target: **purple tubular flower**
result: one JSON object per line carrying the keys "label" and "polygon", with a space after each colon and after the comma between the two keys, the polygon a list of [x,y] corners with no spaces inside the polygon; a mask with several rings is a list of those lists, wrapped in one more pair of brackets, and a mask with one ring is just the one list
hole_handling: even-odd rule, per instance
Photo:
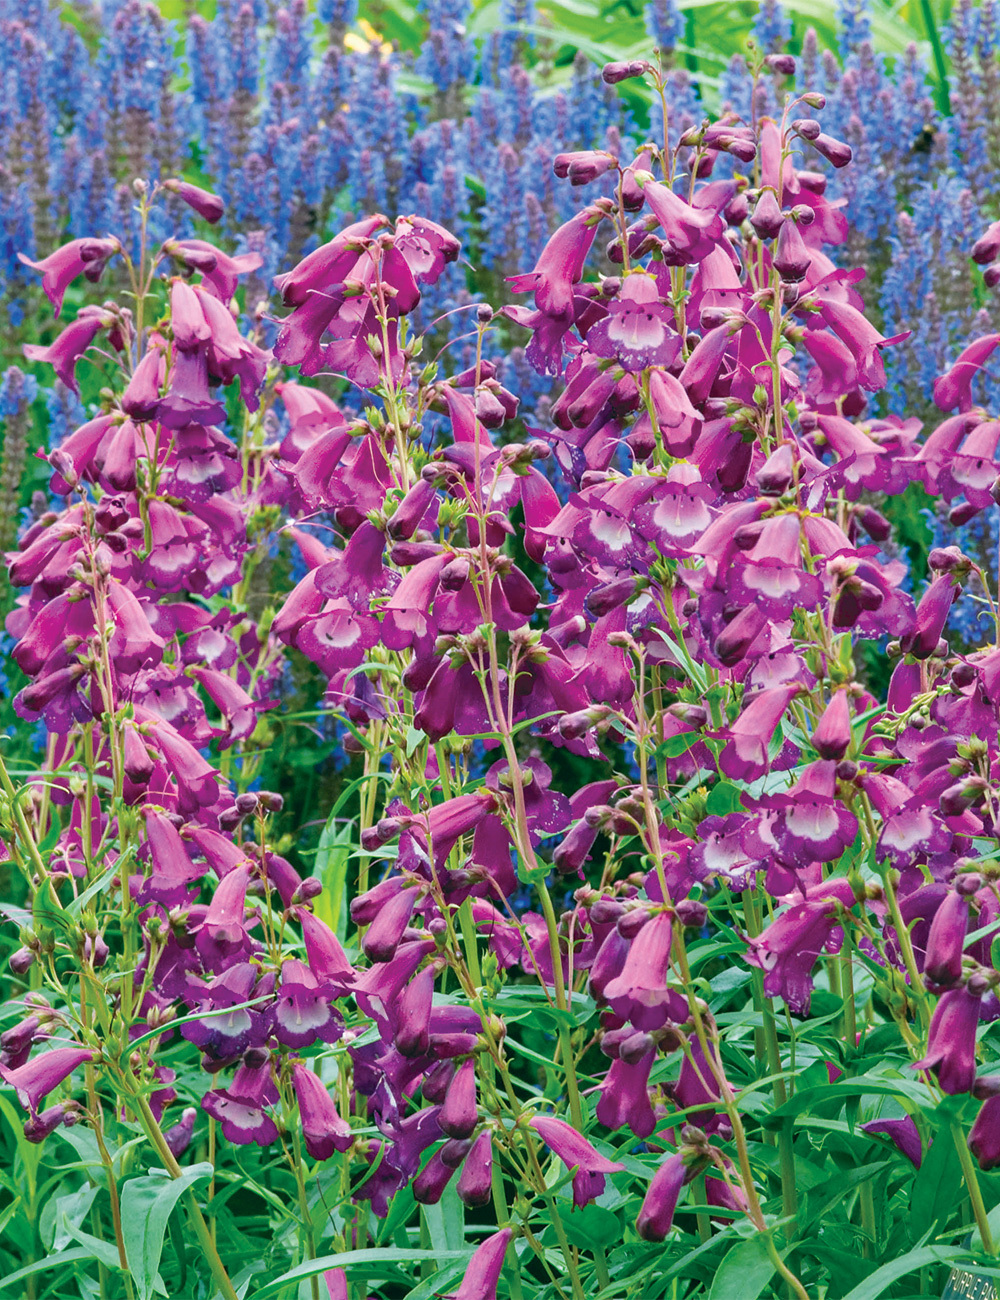
{"label": "purple tubular flower", "polygon": [[274,1007],[273,1030],[276,1038],[284,1045],[296,1048],[303,1048],[317,1041],[334,1042],[340,1038],[343,1028],[341,1019],[331,1002],[330,987],[321,982],[306,964],[293,959],[286,959],[282,965],[280,989]]}
{"label": "purple tubular flower", "polygon": [[419,1204],[438,1204],[457,1167],[446,1162],[439,1149],[430,1159],[414,1179],[411,1185],[414,1198]]}
{"label": "purple tubular flower", "polygon": [[24,1135],[29,1142],[40,1143],[61,1125],[71,1126],[78,1121],[79,1113],[75,1103],[61,1103],[48,1108],[37,1115],[33,1114],[25,1122],[23,1126]]}
{"label": "purple tubular flower", "polygon": [[292,1082],[299,1105],[300,1117],[307,1151],[312,1158],[318,1160],[327,1160],[336,1152],[345,1153],[353,1144],[353,1135],[350,1124],[341,1117],[327,1089],[317,1075],[302,1064],[295,1063],[292,1070]]}
{"label": "purple tubular flower", "polygon": [[963,349],[949,370],[934,381],[933,392],[935,404],[943,411],[955,410],[956,406],[961,414],[969,411],[973,405],[971,387],[973,381],[1000,343],[1000,333],[992,333],[974,340]]}
{"label": "purple tubular flower", "polygon": [[817,723],[812,736],[812,744],[823,760],[839,760],[844,757],[850,744],[851,736],[851,726],[849,700],[846,690],[837,690]]}
{"label": "purple tubular flower", "polygon": [[372,962],[381,963],[390,961],[394,955],[412,915],[418,896],[416,889],[399,889],[379,912],[366,932],[362,944],[365,953]]}
{"label": "purple tubular flower", "polygon": [[278,1129],[264,1107],[277,1101],[277,1092],[271,1081],[269,1062],[259,1067],[240,1065],[228,1090],[210,1090],[202,1098],[202,1109],[219,1121],[224,1137],[235,1144],[244,1145],[254,1142],[263,1148],[278,1139]]}
{"label": "purple tubular flower", "polygon": [[473,1254],[459,1289],[452,1295],[451,1300],[496,1300],[497,1288],[507,1248],[513,1236],[513,1229],[504,1228],[484,1240]]}
{"label": "purple tubular flower", "polygon": [[466,1156],[456,1190],[460,1199],[469,1207],[479,1207],[487,1204],[491,1198],[493,1165],[492,1134],[487,1130],[480,1134],[473,1142],[471,1148]]}
{"label": "purple tubular flower", "polygon": [[200,187],[176,178],[171,178],[162,182],[163,187],[175,194],[205,220],[211,224],[217,223],[225,212],[225,204],[220,197]]}
{"label": "purple tubular flower", "polygon": [[236,868],[228,873],[218,885],[197,935],[198,950],[206,960],[212,961],[231,956],[245,947],[247,939],[244,918],[247,889],[251,878],[250,868],[246,866]]}
{"label": "purple tubular flower", "polygon": [[672,938],[672,924],[669,912],[660,912],[642,928],[631,944],[621,973],[604,987],[603,995],[617,1015],[630,1021],[638,1029],[646,1030],[660,1028],[667,1017],[672,995],[667,986]]}
{"label": "purple tubular flower", "polygon": [[987,1098],[983,1103],[969,1133],[968,1144],[982,1169],[987,1171],[1000,1165],[1000,1095]]}
{"label": "purple tubular flower", "polygon": [[765,689],[752,696],[737,719],[728,729],[728,739],[719,759],[721,769],[729,778],[751,781],[763,775],[768,766],[768,745],[786,709],[801,688],[797,681],[792,684]]}
{"label": "purple tubular flower", "polygon": [[837,903],[849,909],[855,902],[852,884],[843,878],[830,880],[810,889],[804,901],[794,903],[764,930],[760,936],[750,941],[745,960],[765,972],[764,989],[767,996],[781,996],[794,1014],[808,1013],[812,987],[811,972],[821,951],[837,927]]}
{"label": "purple tubular flower", "polygon": [[574,1204],[579,1209],[604,1192],[606,1174],[623,1170],[625,1166],[601,1155],[590,1143],[569,1124],[554,1117],[534,1116],[529,1122],[545,1143],[563,1162],[568,1168],[576,1171],[573,1178]]}
{"label": "purple tubular flower", "polygon": [[327,981],[344,990],[354,983],[355,975],[342,946],[333,931],[322,921],[304,907],[297,907],[295,913],[301,927],[310,969],[317,978]]}
{"label": "purple tubular flower", "polygon": [[922,1160],[923,1152],[919,1131],[913,1119],[909,1116],[897,1119],[877,1119],[863,1123],[858,1127],[866,1133],[884,1136],[890,1139],[900,1152],[919,1169]]}
{"label": "purple tubular flower", "polygon": [[440,1127],[450,1137],[462,1139],[471,1136],[478,1121],[475,1061],[470,1058],[462,1063],[449,1084],[440,1115]]}
{"label": "purple tubular flower", "polygon": [[968,927],[969,907],[968,900],[955,890],[951,890],[937,909],[930,927],[925,950],[924,971],[925,978],[934,984],[945,987],[957,984],[961,978],[963,950]]}
{"label": "purple tubular flower", "polygon": [[534,291],[536,305],[543,315],[559,323],[571,324],[574,317],[573,287],[581,278],[584,265],[594,240],[598,223],[603,214],[597,209],[586,207],[557,229],[545,245],[532,272],[507,278],[515,293]]}
{"label": "purple tubular flower", "polygon": [[87,1049],[66,1047],[43,1052],[30,1061],[14,1069],[0,1065],[0,1076],[14,1088],[22,1106],[36,1116],[39,1103],[51,1092],[68,1078],[80,1065],[93,1060],[93,1053]]}
{"label": "purple tubular flower", "polygon": [[913,628],[900,638],[900,645],[903,651],[919,659],[928,659],[936,650],[954,603],[960,593],[960,589],[950,572],[941,572],[934,578],[923,595],[917,607]]}
{"label": "purple tubular flower", "polygon": [[946,992],[940,997],[931,1019],[928,1038],[928,1051],[924,1058],[914,1064],[916,1068],[931,1070],[935,1075],[942,1090],[949,1095],[970,1092],[975,1081],[976,1065],[976,1031],[979,1019],[981,998],[963,986]]}
{"label": "purple tubular flower", "polygon": [[197,1112],[195,1108],[189,1107],[183,1111],[180,1120],[164,1132],[164,1138],[171,1153],[177,1158],[187,1149],[193,1136]]}
{"label": "purple tubular flower", "polygon": [[50,345],[25,344],[23,350],[26,357],[30,360],[52,364],[57,376],[73,393],[79,395],[79,389],[75,375],[76,364],[91,345],[99,332],[113,323],[113,317],[99,308],[84,308],[76,319],[62,331]]}
{"label": "purple tubular flower", "polygon": [[384,215],[376,213],[348,226],[327,243],[311,253],[289,272],[276,278],[274,283],[286,305],[298,306],[306,302],[311,293],[329,289],[342,282],[358,261],[362,242],[389,223]]}
{"label": "purple tubular flower", "polygon": [[645,1240],[652,1242],[662,1242],[670,1232],[679,1196],[688,1174],[683,1156],[678,1153],[667,1158],[657,1171],[650,1184],[637,1217],[636,1226],[639,1235]]}
{"label": "purple tubular flower", "polygon": [[434,967],[430,964],[417,974],[404,989],[399,999],[395,1042],[398,1049],[404,1056],[418,1056],[427,1053],[430,1041],[430,1028],[435,975]]}
{"label": "purple tubular flower", "polygon": [[656,1126],[656,1118],[649,1096],[648,1081],[656,1053],[651,1051],[634,1065],[617,1058],[613,1062],[600,1087],[601,1095],[596,1108],[596,1115],[601,1124],[611,1129],[628,1126],[639,1139],[649,1138]]}
{"label": "purple tubular flower", "polygon": [[33,261],[23,254],[18,252],[18,259],[25,265],[41,273],[43,290],[53,306],[57,318],[60,314],[65,292],[71,282],[80,274],[86,274],[89,279],[96,281],[108,259],[121,248],[118,240],[111,238],[102,239],[84,238],[70,241],[40,261]]}

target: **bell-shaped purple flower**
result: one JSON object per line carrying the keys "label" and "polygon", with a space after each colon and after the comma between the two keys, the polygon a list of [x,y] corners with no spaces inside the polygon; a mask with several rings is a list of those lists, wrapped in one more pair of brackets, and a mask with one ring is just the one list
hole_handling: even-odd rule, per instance
{"label": "bell-shaped purple flower", "polygon": [[42,1052],[32,1060],[14,1069],[0,1065],[0,1076],[14,1089],[22,1106],[34,1115],[38,1113],[38,1105],[46,1096],[62,1083],[81,1065],[93,1059],[93,1053],[88,1049],[65,1047]]}
{"label": "bell-shaped purple flower", "polygon": [[471,1136],[478,1121],[475,1061],[470,1058],[462,1063],[449,1084],[440,1115],[440,1127],[450,1138],[465,1138]]}
{"label": "bell-shaped purple flower", "polygon": [[270,1065],[267,1060],[262,1066],[241,1065],[237,1070],[229,1089],[211,1090],[202,1097],[202,1109],[218,1121],[226,1140],[242,1146],[253,1142],[263,1148],[278,1139],[277,1126],[264,1108],[276,1103],[278,1094],[271,1080]]}
{"label": "bell-shaped purple flower", "polygon": [[865,1132],[889,1138],[901,1153],[919,1169],[923,1154],[921,1138],[915,1122],[909,1115],[898,1119],[877,1119],[863,1123],[858,1127]]}
{"label": "bell-shaped purple flower", "polygon": [[461,1200],[469,1207],[478,1207],[487,1204],[491,1198],[493,1166],[492,1135],[487,1129],[474,1140],[464,1162],[456,1190]]}
{"label": "bell-shaped purple flower", "polygon": [[580,1208],[603,1193],[605,1185],[605,1175],[625,1169],[623,1164],[612,1161],[600,1154],[585,1137],[569,1124],[555,1117],[536,1115],[529,1122],[549,1148],[561,1159],[568,1169],[576,1170],[573,1177],[574,1205]]}
{"label": "bell-shaped purple flower", "polygon": [[672,995],[667,986],[671,950],[672,926],[670,914],[663,910],[644,925],[632,942],[621,973],[605,986],[603,995],[618,1016],[630,1020],[637,1029],[655,1029],[661,1027],[669,1012]]}
{"label": "bell-shaped purple flower", "polygon": [[670,1232],[679,1196],[687,1178],[687,1169],[683,1155],[677,1153],[667,1158],[660,1166],[649,1185],[636,1221],[636,1230],[645,1241],[662,1242]]}
{"label": "bell-shaped purple flower", "polygon": [[838,903],[849,909],[855,902],[853,887],[847,880],[834,878],[810,889],[804,900],[793,904],[765,929],[759,937],[751,939],[745,960],[765,972],[764,991],[766,996],[781,996],[792,1012],[799,1015],[808,1013],[812,987],[811,973],[820,953],[837,928]]}
{"label": "bell-shaped purple flower", "polygon": [[983,1103],[969,1133],[968,1143],[982,1170],[987,1171],[1000,1165],[1000,1095],[987,1098]]}
{"label": "bell-shaped purple flower", "polygon": [[932,1070],[942,1090],[950,1096],[971,1091],[975,1081],[976,1067],[976,1035],[982,998],[963,986],[945,992],[939,999],[934,1011],[929,1028],[927,1054],[915,1064],[916,1068]]}
{"label": "bell-shaped purple flower", "polygon": [[292,1070],[293,1085],[299,1106],[300,1116],[307,1151],[314,1160],[328,1160],[335,1151],[344,1153],[352,1146],[353,1138],[351,1126],[341,1117],[329,1092],[317,1075],[303,1064],[295,1063]]}
{"label": "bell-shaped purple flower", "polygon": [[969,905],[966,897],[956,890],[950,890],[935,912],[926,942],[924,966],[924,977],[934,984],[945,987],[957,984],[961,978],[963,950],[968,927]]}
{"label": "bell-shaped purple flower", "polygon": [[513,1236],[512,1228],[504,1228],[484,1240],[472,1256],[459,1289],[452,1295],[451,1300],[496,1300],[498,1284],[507,1248]]}

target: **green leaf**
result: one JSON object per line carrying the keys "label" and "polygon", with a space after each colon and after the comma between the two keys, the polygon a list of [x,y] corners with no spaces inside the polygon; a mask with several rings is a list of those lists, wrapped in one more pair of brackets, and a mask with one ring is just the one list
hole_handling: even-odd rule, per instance
{"label": "green leaf", "polygon": [[902,1097],[919,1104],[926,1101],[926,1090],[915,1080],[896,1079],[868,1076],[860,1076],[850,1079],[842,1079],[833,1084],[806,1088],[797,1093],[794,1098],[761,1120],[766,1128],[777,1128],[786,1120],[813,1109],[820,1104],[840,1101],[845,1106],[850,1097],[867,1095]]}
{"label": "green leaf", "polygon": [[333,812],[321,833],[313,870],[323,885],[323,891],[314,902],[314,910],[317,916],[331,928],[342,942],[346,937],[348,921],[347,898],[347,875],[355,829],[351,822],[338,824]]}
{"label": "green leaf", "polygon": [[0,1279],[0,1292],[12,1292],[15,1284],[40,1272],[66,1264],[77,1263],[94,1257],[90,1249],[76,1247],[46,1256],[43,1260],[35,1262]]}
{"label": "green leaf", "polygon": [[140,1300],[151,1300],[156,1282],[166,1228],[170,1215],[183,1193],[200,1179],[211,1177],[214,1171],[212,1163],[205,1162],[186,1168],[180,1178],[172,1179],[164,1172],[155,1172],[129,1180],[123,1185],[121,1197],[122,1232],[128,1264]]}
{"label": "green leaf", "polygon": [[742,793],[737,786],[729,782],[722,781],[713,786],[706,799],[706,810],[710,815],[723,816],[736,811],[741,811],[743,807],[741,799]]}
{"label": "green leaf", "polygon": [[460,1250],[464,1246],[465,1238],[464,1206],[457,1193],[454,1183],[449,1183],[439,1201],[435,1204],[422,1205],[421,1209],[430,1237],[431,1243],[436,1252]]}
{"label": "green leaf", "polygon": [[883,1294],[890,1285],[900,1278],[926,1266],[949,1263],[960,1257],[970,1258],[970,1252],[960,1247],[942,1246],[924,1246],[912,1250],[900,1258],[882,1266],[846,1295],[843,1300],[874,1300]]}
{"label": "green leaf", "polygon": [[420,1283],[406,1294],[405,1300],[435,1300],[445,1292],[448,1285],[462,1276],[466,1266],[466,1259],[450,1263],[436,1272],[430,1277]]}
{"label": "green leaf", "polygon": [[775,1265],[769,1254],[762,1234],[758,1233],[733,1246],[724,1257],[715,1275],[708,1300],[756,1300],[767,1285],[775,1270]]}
{"label": "green leaf", "polygon": [[349,1275],[361,1276],[366,1283],[377,1277],[397,1279],[400,1272],[406,1273],[408,1266],[423,1262],[466,1261],[471,1257],[472,1250],[429,1250],[394,1247],[379,1248],[344,1252],[309,1261],[266,1284],[254,1294],[254,1300],[264,1300],[279,1293],[292,1284],[335,1268],[345,1269]]}

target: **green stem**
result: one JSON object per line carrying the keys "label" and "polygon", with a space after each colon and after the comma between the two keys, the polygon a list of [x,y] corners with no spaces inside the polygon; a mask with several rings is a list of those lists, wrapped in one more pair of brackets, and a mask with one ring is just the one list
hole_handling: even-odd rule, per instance
{"label": "green stem", "polygon": [[[183,1196],[198,1243],[208,1263],[216,1284],[224,1300],[240,1300],[215,1246],[209,1227],[197,1202],[193,1189],[189,1188]],[[180,1178],[183,1172],[169,1148],[145,1097],[136,1093],[135,1104],[141,1123],[170,1176],[175,1179]]]}
{"label": "green stem", "polygon": [[[301,1141],[298,1122],[292,1126],[293,1158],[299,1206],[304,1240],[303,1247],[305,1257],[309,1260],[315,1259],[316,1255],[315,1239],[305,1182],[302,1160]],[[320,1300],[319,1281],[318,1274],[310,1277],[312,1300]]]}
{"label": "green stem", "polygon": [[984,1249],[990,1256],[996,1256],[997,1248],[992,1236],[987,1214],[971,1153],[965,1135],[958,1122],[951,1124],[951,1130],[961,1166],[969,1197]]}

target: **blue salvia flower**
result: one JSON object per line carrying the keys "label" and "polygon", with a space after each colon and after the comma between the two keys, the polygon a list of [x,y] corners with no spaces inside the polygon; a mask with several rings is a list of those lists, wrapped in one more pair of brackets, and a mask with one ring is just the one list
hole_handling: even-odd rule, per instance
{"label": "blue salvia flower", "polygon": [[847,58],[862,44],[871,41],[872,35],[871,21],[867,0],[837,0],[837,20],[838,46],[842,55]]}
{"label": "blue salvia flower", "polygon": [[792,31],[792,24],[778,0],[761,0],[752,24],[752,34],[759,47],[767,53],[779,52],[785,49],[791,37]]}
{"label": "blue salvia flower", "polygon": [[685,19],[674,0],[653,0],[644,8],[644,14],[646,29],[656,48],[662,53],[672,52],[681,42],[685,31]]}

